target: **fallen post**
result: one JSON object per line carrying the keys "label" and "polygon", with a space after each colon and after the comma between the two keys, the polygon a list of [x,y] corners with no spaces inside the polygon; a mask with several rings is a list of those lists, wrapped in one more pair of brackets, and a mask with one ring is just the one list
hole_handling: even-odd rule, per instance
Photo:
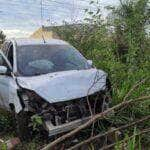
{"label": "fallen post", "polygon": [[118,131],[125,129],[134,125],[138,124],[142,122],[150,119],[150,115],[147,116],[143,118],[133,122],[126,125],[124,125],[120,127],[116,128],[113,130],[100,134],[97,135],[93,137],[90,137],[90,138],[75,145],[69,148],[68,150],[73,150],[78,148],[95,140],[104,136],[106,136],[115,132]]}

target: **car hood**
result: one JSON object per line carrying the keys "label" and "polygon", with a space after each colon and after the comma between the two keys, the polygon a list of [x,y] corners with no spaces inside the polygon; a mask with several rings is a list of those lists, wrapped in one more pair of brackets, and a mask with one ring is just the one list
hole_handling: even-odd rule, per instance
{"label": "car hood", "polygon": [[87,96],[92,94],[101,90],[105,90],[106,86],[106,79],[107,75],[104,71],[95,69],[90,69],[88,70],[79,70],[65,71],[61,72],[51,73],[44,75],[29,77],[18,77],[17,80],[19,85],[23,88],[28,89],[33,91],[50,103],[52,103],[70,100]]}

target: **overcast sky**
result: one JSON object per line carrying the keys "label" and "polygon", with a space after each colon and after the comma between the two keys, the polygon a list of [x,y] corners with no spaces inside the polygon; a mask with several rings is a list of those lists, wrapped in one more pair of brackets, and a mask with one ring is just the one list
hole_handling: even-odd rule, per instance
{"label": "overcast sky", "polygon": [[[8,38],[13,37],[27,37],[31,34],[37,29],[41,26],[41,7],[40,2],[41,4],[41,0],[0,0],[0,30],[3,30],[5,34],[6,34]],[[86,8],[90,8],[89,1],[91,0],[43,0],[43,23],[44,25],[59,24],[64,20],[71,22],[71,20],[82,20],[84,17],[84,9]],[[116,5],[118,1],[119,0],[101,0],[101,6],[103,7],[109,5]],[[103,11],[103,13],[105,16],[107,12]]]}

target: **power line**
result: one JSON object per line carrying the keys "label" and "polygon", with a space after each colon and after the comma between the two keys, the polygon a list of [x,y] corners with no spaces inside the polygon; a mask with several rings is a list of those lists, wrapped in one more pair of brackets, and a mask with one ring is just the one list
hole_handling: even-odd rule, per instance
{"label": "power line", "polygon": [[[68,6],[68,11],[66,11],[67,9],[63,10],[65,9],[58,9],[62,7],[56,8],[54,9],[53,5],[51,4],[47,5],[43,4],[43,9],[44,11],[48,11],[49,13],[53,11],[58,10],[60,12],[65,13],[69,13],[67,12],[73,10],[71,9],[73,8],[69,7]],[[35,9],[33,10],[37,11],[40,9],[39,5],[38,7],[34,7],[34,9],[32,6],[32,10]],[[16,5],[15,6],[20,4],[12,3],[10,4],[12,5]],[[83,9],[80,9],[80,11],[84,11],[86,9],[81,8]],[[49,9],[50,6],[51,9]],[[80,8],[75,8],[78,9]],[[31,12],[33,13],[34,11]],[[26,14],[28,13],[23,13]],[[5,10],[4,12],[6,12]],[[48,7],[45,7],[46,6]],[[64,8],[64,7],[63,6],[63,8]],[[7,10],[7,12],[8,12],[8,11]],[[21,10],[21,12],[22,12],[22,11]],[[20,12],[19,11],[19,13],[20,13]],[[29,11],[29,13],[30,13],[30,12]]]}
{"label": "power line", "polygon": [[[74,0],[73,1],[73,3],[70,3],[60,2],[52,0],[50,2],[62,5],[65,5],[71,7],[69,6],[74,6]],[[83,6],[79,5],[76,7],[80,9],[81,8],[83,8]],[[47,3],[44,4],[47,5]]]}
{"label": "power line", "polygon": [[[51,4],[47,4],[43,3],[42,6],[43,4],[43,8],[44,12],[46,10],[49,12],[55,11],[56,9],[54,11],[53,6],[55,5]],[[69,3],[70,5],[74,7],[74,9],[77,9],[81,11],[81,12],[85,10],[85,8],[86,8],[88,7],[82,8],[84,7],[78,7],[76,6],[75,8],[74,3],[72,4]],[[17,6],[15,5],[20,5],[19,1],[14,3],[10,2],[12,3],[9,2],[9,4],[13,5]],[[32,7],[32,9],[39,11],[37,10],[39,10],[38,6],[39,8],[40,6],[36,4],[37,7]],[[69,12],[65,10],[64,12],[64,9],[59,9],[59,12],[66,13],[67,13]],[[51,1],[59,4],[66,4],[64,5],[68,4],[63,2]],[[72,11],[73,9],[71,7],[67,7],[68,9],[68,10]],[[28,7],[29,2],[28,4],[26,3],[22,4],[25,5],[27,5]],[[61,6],[57,6],[57,7],[62,8]],[[50,9],[50,11],[48,7],[52,8]],[[32,2],[31,4],[33,4]]]}
{"label": "power line", "polygon": [[[18,1],[11,1],[7,2],[7,5],[13,6],[11,5],[17,6],[13,8],[15,9],[18,13],[18,17],[17,15],[18,18],[20,14],[24,15],[28,15],[32,17],[34,15],[35,15],[34,17],[39,14],[40,15],[41,15],[41,26],[44,22],[43,23],[44,19],[44,11],[46,15],[46,17],[47,18],[48,18],[48,14],[52,15],[52,12],[56,12],[55,14],[53,13],[53,15],[57,14],[58,11],[61,17],[61,14],[66,15],[68,20],[70,14],[72,13],[71,21],[72,19],[72,22],[75,18],[75,13],[77,12],[77,13],[81,12],[80,14],[84,12],[85,8],[88,8],[85,6],[78,5],[76,0],[73,0],[73,3],[60,2],[59,0],[59,2],[55,0],[50,0],[50,2],[52,3],[44,2],[41,0],[41,6],[39,2],[37,3],[33,3],[29,2],[27,3],[23,3],[23,4]],[[23,5],[27,7],[31,4],[32,5],[33,5],[32,7],[32,9],[33,11],[28,10],[28,12],[19,11],[16,8],[20,6],[24,7],[23,6]],[[52,21],[52,16],[50,16],[50,24]],[[51,4],[54,3],[58,4],[56,9],[56,7],[53,7],[57,5]],[[6,4],[5,2],[1,2],[1,6],[0,6],[1,8],[2,4]],[[7,13],[5,12],[12,13],[9,11],[4,11],[6,10],[2,11],[4,12]],[[36,22],[37,22],[36,19],[33,19],[32,22],[33,22],[33,20]],[[63,8],[67,8],[68,9],[65,9]],[[33,6],[35,6],[37,7],[33,7]],[[13,7],[11,7],[12,10]],[[40,11],[39,10],[41,10],[41,14]],[[68,12],[70,11],[71,13]],[[46,21],[47,19],[44,20]],[[77,9],[78,11],[76,11]],[[63,7],[62,6],[63,4]]]}
{"label": "power line", "polygon": [[[69,8],[75,4],[63,2],[59,2],[54,0],[50,0],[51,3],[45,3],[43,3],[43,6],[56,6],[52,4],[53,3],[55,3],[61,5],[65,5],[65,7]],[[33,3],[29,2],[31,3],[27,2],[29,3],[23,3],[23,4],[18,1],[14,2],[12,1],[10,2],[11,1],[7,2],[7,6],[8,5],[10,4],[11,5],[22,5],[20,6],[24,5],[29,6],[29,4],[32,5],[33,4],[34,6],[37,5],[35,6],[40,7],[40,3]],[[82,6],[84,5],[77,5],[76,3],[76,9],[81,9],[81,10],[86,8],[92,5]],[[1,2],[1,4],[6,4],[5,2]],[[100,3],[104,5],[107,3]],[[85,0],[81,0],[79,1],[83,1]],[[92,7],[93,9],[96,7]],[[75,0],[76,2],[77,4],[77,1]],[[34,7],[32,7],[32,8],[36,8]]]}
{"label": "power line", "polygon": [[[54,8],[50,9],[47,8],[47,10],[44,6],[43,9],[44,11],[48,11],[46,13],[48,12],[49,13],[53,11],[58,11],[58,8]],[[29,12],[24,12],[16,10],[18,11],[18,14],[26,14],[24,15],[29,14],[31,15],[32,14],[38,14],[33,12],[35,11]],[[67,13],[68,15],[68,11],[69,11],[71,10],[65,11],[67,10],[59,10],[59,13]],[[7,13],[13,13],[7,10],[1,10],[1,14],[6,12]],[[39,10],[39,8],[36,9]],[[39,13],[40,13],[40,12],[39,11]]]}
{"label": "power line", "polygon": [[[26,3],[23,3],[23,4],[18,1],[14,2],[12,1],[10,2],[11,1],[7,2],[7,6],[8,5],[21,5],[22,7],[22,5],[26,6],[24,5],[28,6],[33,4],[34,6],[37,5],[35,6],[40,7],[40,3],[28,3],[30,2]],[[55,4],[63,5],[64,7],[64,4],[66,8],[68,6],[69,9],[71,5],[72,6],[74,4],[62,2],[53,1],[49,1],[52,3],[43,3],[43,6],[55,6],[51,4],[53,3],[57,3]],[[81,9],[85,7],[81,5],[77,5],[76,8]],[[1,2],[1,6],[3,4],[6,4],[5,2]]]}

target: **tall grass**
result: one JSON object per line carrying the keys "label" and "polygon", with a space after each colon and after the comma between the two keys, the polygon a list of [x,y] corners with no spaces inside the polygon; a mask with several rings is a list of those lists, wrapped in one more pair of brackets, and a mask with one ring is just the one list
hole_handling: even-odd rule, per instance
{"label": "tall grass", "polygon": [[[108,19],[104,22],[101,17],[101,11],[88,12],[88,10],[86,10],[89,16],[89,18],[85,20],[91,20],[87,24],[70,26],[66,23],[63,27],[68,29],[61,31],[55,27],[55,32],[60,33],[62,39],[67,41],[72,44],[84,54],[88,59],[92,59],[96,67],[103,70],[107,72],[112,83],[113,91],[113,98],[112,105],[115,105],[123,101],[126,95],[133,87],[135,85],[142,80],[146,78],[146,81],[135,88],[131,93],[126,99],[127,100],[150,94],[150,38],[147,34],[145,27],[146,24],[149,19],[149,15],[147,10],[148,0],[135,0],[137,1],[122,0],[119,6],[115,7],[109,7],[109,10],[112,12]],[[120,111],[116,112],[115,117],[109,119],[114,123],[119,125],[122,124],[126,124],[134,120],[150,114],[150,101],[128,106]],[[137,127],[137,131],[145,127],[150,127],[150,121],[147,121]],[[135,145],[135,138],[128,141],[128,148],[132,150]],[[145,137],[145,143],[150,143],[149,136]],[[92,4],[99,6],[96,1],[92,1],[91,5]],[[110,31],[109,29],[113,26],[114,30]],[[132,129],[128,131],[132,133]],[[98,11],[100,8],[98,6]],[[143,20],[144,18],[148,20]],[[141,139],[141,140],[143,144],[143,140]],[[140,23],[142,20],[142,24]]]}

